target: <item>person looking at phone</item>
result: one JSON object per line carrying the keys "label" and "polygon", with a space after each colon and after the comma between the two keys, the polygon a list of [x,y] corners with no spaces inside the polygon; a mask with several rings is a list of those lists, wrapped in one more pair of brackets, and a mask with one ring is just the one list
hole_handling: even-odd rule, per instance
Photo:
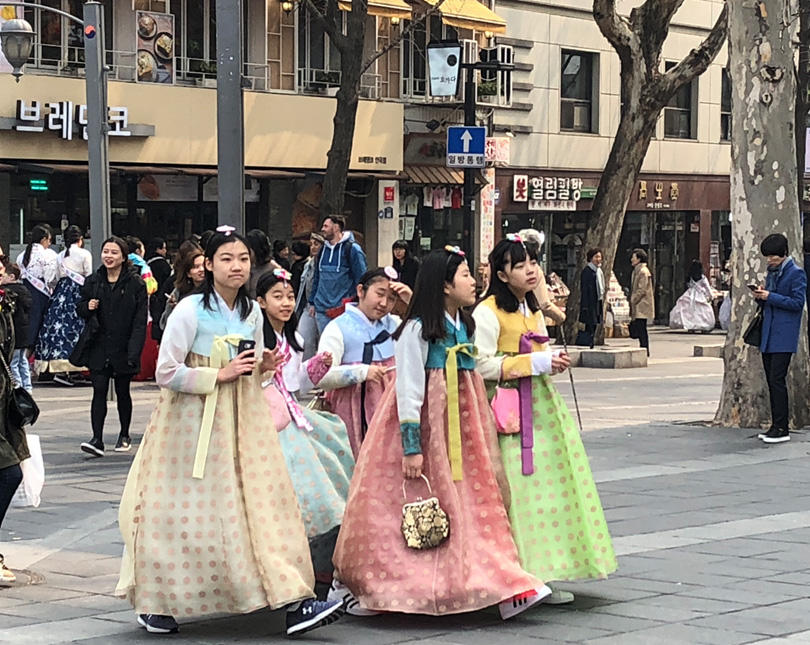
{"label": "person looking at phone", "polygon": [[760,249],[767,262],[767,277],[764,285],[748,285],[754,298],[763,306],[763,321],[760,348],[768,387],[772,419],[771,426],[767,432],[758,435],[764,443],[780,443],[789,441],[789,401],[786,377],[793,354],[797,351],[806,294],[807,278],[805,273],[789,255],[787,238],[781,234],[771,234],[762,241]]}

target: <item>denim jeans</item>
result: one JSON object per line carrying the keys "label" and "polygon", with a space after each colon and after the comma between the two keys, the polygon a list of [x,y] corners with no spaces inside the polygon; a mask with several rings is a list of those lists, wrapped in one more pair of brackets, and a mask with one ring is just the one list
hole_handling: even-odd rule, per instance
{"label": "denim jeans", "polygon": [[13,354],[10,368],[13,378],[18,386],[23,388],[30,393],[32,392],[32,386],[30,370],[30,365],[25,354],[26,349],[16,349]]}
{"label": "denim jeans", "polygon": [[317,312],[315,316],[319,335],[322,334],[325,328],[331,320],[325,313],[315,311]]}

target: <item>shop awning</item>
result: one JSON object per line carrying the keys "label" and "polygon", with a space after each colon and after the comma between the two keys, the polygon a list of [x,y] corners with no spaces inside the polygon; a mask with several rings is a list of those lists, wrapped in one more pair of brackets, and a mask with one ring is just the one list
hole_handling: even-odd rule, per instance
{"label": "shop awning", "polygon": [[[382,17],[406,19],[410,18],[412,11],[411,6],[402,0],[369,0],[368,5],[368,14]],[[347,11],[351,11],[351,0],[338,0],[338,5],[341,10]]]}
{"label": "shop awning", "polygon": [[[406,165],[404,168],[404,173],[409,183],[413,184],[432,185],[463,185],[464,181],[464,174],[462,169],[437,166]],[[475,171],[474,175],[475,183],[479,185],[484,185],[488,183],[479,171]]]}
{"label": "shop awning", "polygon": [[[483,4],[477,0],[444,0],[439,7],[439,11],[445,23],[454,27],[472,29],[481,32],[489,31],[495,34],[502,34],[506,32],[506,21]],[[422,0],[431,6],[436,6],[440,0]]]}

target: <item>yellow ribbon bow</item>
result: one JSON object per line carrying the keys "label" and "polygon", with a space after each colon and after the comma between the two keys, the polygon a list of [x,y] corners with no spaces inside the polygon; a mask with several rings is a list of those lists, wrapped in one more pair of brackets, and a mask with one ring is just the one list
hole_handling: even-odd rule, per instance
{"label": "yellow ribbon bow", "polygon": [[463,480],[461,437],[459,407],[458,369],[457,358],[458,352],[474,358],[476,353],[476,347],[470,343],[462,343],[446,349],[446,375],[448,404],[448,447],[452,473],[454,482]]}
{"label": "yellow ribbon bow", "polygon": [[[218,390],[218,383],[211,392],[206,395],[202,422],[198,439],[192,476],[196,479],[203,479],[212,430]],[[236,346],[243,339],[241,335],[233,334],[215,337],[212,346],[210,357],[210,367],[217,369],[224,367],[230,360],[229,345]]]}

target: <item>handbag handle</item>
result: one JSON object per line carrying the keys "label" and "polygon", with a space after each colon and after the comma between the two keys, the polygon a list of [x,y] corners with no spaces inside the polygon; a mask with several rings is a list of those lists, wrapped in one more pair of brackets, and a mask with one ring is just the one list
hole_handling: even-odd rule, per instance
{"label": "handbag handle", "polygon": [[[432,496],[432,489],[429,480],[423,472],[420,476],[426,484],[430,495]],[[406,485],[407,479],[403,479],[402,487],[403,497],[404,500],[407,501]]]}

